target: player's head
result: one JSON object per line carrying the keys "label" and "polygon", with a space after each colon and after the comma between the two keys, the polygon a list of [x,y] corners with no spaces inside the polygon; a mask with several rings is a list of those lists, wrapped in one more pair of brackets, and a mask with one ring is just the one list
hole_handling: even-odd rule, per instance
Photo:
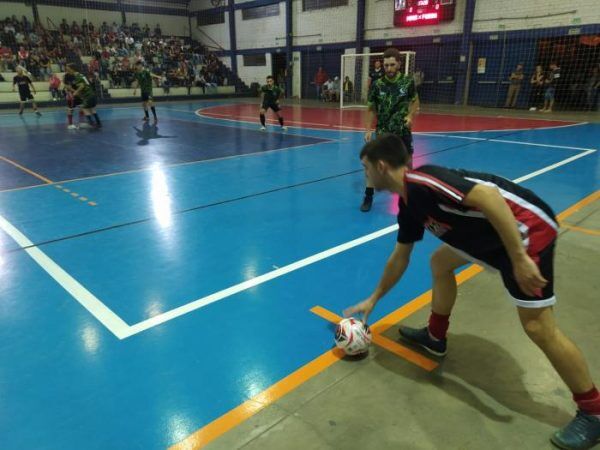
{"label": "player's head", "polygon": [[22,76],[24,72],[24,71],[23,67],[19,65],[19,66],[16,67],[17,74],[20,76]]}
{"label": "player's head", "polygon": [[549,67],[552,69],[554,69],[558,67],[556,62],[555,61],[551,61]]}
{"label": "player's head", "polygon": [[392,174],[401,168],[407,166],[410,159],[409,154],[402,139],[394,134],[386,133],[366,144],[362,149],[360,154],[360,158],[367,176],[369,180],[377,190],[391,190],[398,180],[394,178]]}
{"label": "player's head", "polygon": [[72,63],[70,63],[66,65],[66,72],[70,74],[74,74],[78,72],[76,65]]}
{"label": "player's head", "polygon": [[374,65],[376,69],[380,69],[381,67],[381,62],[378,58],[377,61],[376,59]]}
{"label": "player's head", "polygon": [[274,84],[274,77],[270,75],[266,77],[266,81],[268,86],[273,86]]}
{"label": "player's head", "polygon": [[389,48],[384,51],[383,57],[383,62],[384,70],[388,78],[392,78],[396,75],[400,68],[400,63],[401,57],[400,53],[397,49],[393,48]]}

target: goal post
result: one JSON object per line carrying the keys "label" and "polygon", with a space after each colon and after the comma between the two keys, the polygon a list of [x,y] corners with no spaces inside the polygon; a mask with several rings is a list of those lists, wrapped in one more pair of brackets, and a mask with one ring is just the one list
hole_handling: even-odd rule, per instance
{"label": "goal post", "polygon": [[[341,55],[340,87],[340,108],[347,108],[366,107],[369,87],[369,73],[374,67],[375,61],[379,60],[383,63],[383,53],[363,53],[359,54],[345,54]],[[406,75],[414,73],[416,53],[413,51],[401,51],[400,71]],[[346,84],[346,77],[348,77],[350,84]]]}

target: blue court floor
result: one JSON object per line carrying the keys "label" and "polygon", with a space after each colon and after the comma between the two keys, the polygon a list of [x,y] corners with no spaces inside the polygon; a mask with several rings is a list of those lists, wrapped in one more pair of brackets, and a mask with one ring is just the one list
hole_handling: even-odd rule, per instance
{"label": "blue court floor", "polygon": [[[64,111],[45,111],[43,116],[0,114],[0,449],[166,449],[262,391],[332,347],[331,326],[309,311],[315,304],[337,313],[370,294],[395,243],[396,198],[378,193],[372,213],[359,213],[364,176],[357,156],[364,136],[360,132],[294,127],[285,132],[273,127],[262,133],[257,124],[203,117],[195,113],[209,103],[158,104],[159,126],[143,125],[140,107],[100,108],[104,129],[66,130]],[[558,213],[600,188],[599,125],[582,123],[563,127],[462,133],[416,133],[416,166],[427,163],[498,173],[538,192]],[[431,288],[427,258],[439,243],[429,235],[417,248],[407,275],[372,315],[373,322]]]}

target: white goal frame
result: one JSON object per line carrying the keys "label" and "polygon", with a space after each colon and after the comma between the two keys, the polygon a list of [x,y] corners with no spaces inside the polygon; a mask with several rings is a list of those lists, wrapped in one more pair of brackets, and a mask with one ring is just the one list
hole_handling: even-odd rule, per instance
{"label": "white goal frame", "polygon": [[[366,103],[366,99],[367,92],[360,93],[365,97],[365,99],[363,103],[352,102],[345,105],[344,98],[343,85],[345,78],[348,74],[345,70],[345,65],[346,59],[361,57],[382,57],[384,53],[380,52],[374,53],[346,54],[341,54],[340,85],[340,91],[339,95],[340,101],[340,109],[348,108],[367,107]],[[410,64],[411,58],[414,62],[416,57],[416,52],[412,51],[401,51],[400,53],[404,58],[404,74],[409,75],[411,69]],[[362,66],[362,80],[367,80],[369,76],[370,68],[369,64]],[[351,80],[353,80],[355,76],[350,76]],[[354,70],[352,70],[352,74],[354,75]]]}

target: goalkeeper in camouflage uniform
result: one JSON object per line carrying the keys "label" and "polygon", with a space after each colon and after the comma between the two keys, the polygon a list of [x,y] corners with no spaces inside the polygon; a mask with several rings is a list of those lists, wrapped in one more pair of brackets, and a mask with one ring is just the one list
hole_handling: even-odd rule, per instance
{"label": "goalkeeper in camouflage uniform", "polygon": [[152,74],[149,70],[144,67],[142,62],[138,61],[136,64],[135,80],[136,86],[133,93],[134,97],[136,95],[137,87],[139,87],[141,91],[141,97],[144,114],[143,121],[149,121],[148,106],[150,106],[155,123],[157,123],[157,116],[153,100],[153,90],[152,79],[162,79],[159,76]]}
{"label": "goalkeeper in camouflage uniform", "polygon": [[[403,141],[410,155],[409,167],[412,167],[413,142],[411,130],[412,121],[419,107],[419,102],[413,77],[407,76],[400,72],[401,53],[395,48],[388,48],[383,55],[385,75],[374,82],[371,86],[369,93],[367,118],[365,128],[365,142],[372,140],[374,128],[373,123],[376,118],[375,134],[390,133],[398,135]],[[367,179],[364,199],[360,209],[364,212],[369,212],[372,206],[374,191],[373,184]]]}
{"label": "goalkeeper in camouflage uniform", "polygon": [[282,130],[287,130],[287,128],[284,124],[284,120],[280,113],[280,109],[279,100],[283,93],[283,90],[275,84],[273,76],[268,75],[266,79],[267,84],[261,87],[261,104],[259,112],[259,116],[261,125],[261,131],[266,131],[266,119],[265,114],[270,107],[277,117]]}

